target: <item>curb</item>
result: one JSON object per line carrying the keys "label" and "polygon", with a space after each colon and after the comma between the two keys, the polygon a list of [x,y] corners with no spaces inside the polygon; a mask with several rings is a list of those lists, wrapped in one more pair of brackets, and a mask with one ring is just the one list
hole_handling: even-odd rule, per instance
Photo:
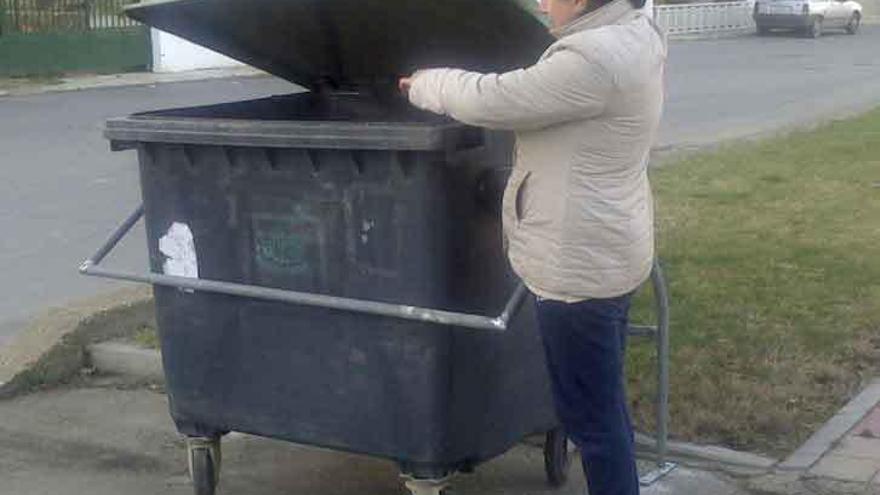
{"label": "curb", "polygon": [[734,39],[743,37],[752,36],[755,34],[754,28],[708,33],[677,33],[669,34],[668,38],[670,42],[677,42],[681,41],[685,42],[694,41],[698,41],[730,39]]}
{"label": "curb", "polygon": [[90,364],[97,370],[102,372],[127,376],[145,381],[156,382],[164,382],[164,375],[161,354],[158,350],[146,349],[119,342],[103,342],[87,346],[86,351]]}
{"label": "curb", "polygon": [[120,337],[141,326],[153,324],[154,318],[153,305],[149,288],[138,287],[118,291],[64,307],[51,309],[31,321],[26,328],[7,345],[0,347],[0,398],[7,398],[39,388],[67,382],[76,375],[86,363],[86,347],[91,343]]}
{"label": "curb", "polygon": [[[698,468],[704,468],[719,470],[734,475],[745,475],[750,476],[768,473],[778,464],[779,460],[752,453],[739,451],[723,447],[671,441],[667,443],[668,457],[682,465]],[[648,435],[637,433],[635,440],[638,453],[647,458],[656,458],[655,440]]]}

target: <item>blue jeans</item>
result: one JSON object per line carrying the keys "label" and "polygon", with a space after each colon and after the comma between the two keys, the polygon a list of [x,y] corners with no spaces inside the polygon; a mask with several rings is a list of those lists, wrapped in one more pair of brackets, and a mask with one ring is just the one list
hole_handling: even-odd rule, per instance
{"label": "blue jeans", "polygon": [[624,361],[631,294],[611,299],[595,299],[573,304],[543,299],[537,302],[537,315],[544,345],[557,413],[569,438],[579,447],[590,495],[639,495],[638,475],[635,460],[633,431],[626,398],[624,378]]}

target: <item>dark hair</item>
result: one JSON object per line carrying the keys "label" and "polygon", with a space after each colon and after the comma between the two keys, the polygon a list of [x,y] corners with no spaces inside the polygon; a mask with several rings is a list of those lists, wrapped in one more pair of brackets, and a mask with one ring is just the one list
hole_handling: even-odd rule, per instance
{"label": "dark hair", "polygon": [[[616,0],[589,0],[588,7],[582,15],[592,12],[611,3]],[[646,0],[628,0],[632,6],[636,9],[640,9],[644,7],[646,3]]]}

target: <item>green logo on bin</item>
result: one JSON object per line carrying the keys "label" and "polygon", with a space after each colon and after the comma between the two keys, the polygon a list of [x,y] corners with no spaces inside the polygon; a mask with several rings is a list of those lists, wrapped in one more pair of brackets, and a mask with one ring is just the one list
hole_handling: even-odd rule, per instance
{"label": "green logo on bin", "polygon": [[315,229],[312,223],[296,217],[270,215],[262,215],[254,218],[254,236],[256,260],[259,266],[268,270],[297,274],[306,272],[309,268],[309,255],[310,247],[315,243]]}

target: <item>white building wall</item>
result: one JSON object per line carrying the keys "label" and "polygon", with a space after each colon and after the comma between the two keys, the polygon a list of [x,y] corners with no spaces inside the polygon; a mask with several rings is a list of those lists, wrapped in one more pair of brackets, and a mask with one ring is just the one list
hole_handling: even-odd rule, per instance
{"label": "white building wall", "polygon": [[171,34],[152,28],[151,33],[153,56],[153,72],[178,72],[194,70],[243,66],[244,64],[218,53],[187,41]]}

